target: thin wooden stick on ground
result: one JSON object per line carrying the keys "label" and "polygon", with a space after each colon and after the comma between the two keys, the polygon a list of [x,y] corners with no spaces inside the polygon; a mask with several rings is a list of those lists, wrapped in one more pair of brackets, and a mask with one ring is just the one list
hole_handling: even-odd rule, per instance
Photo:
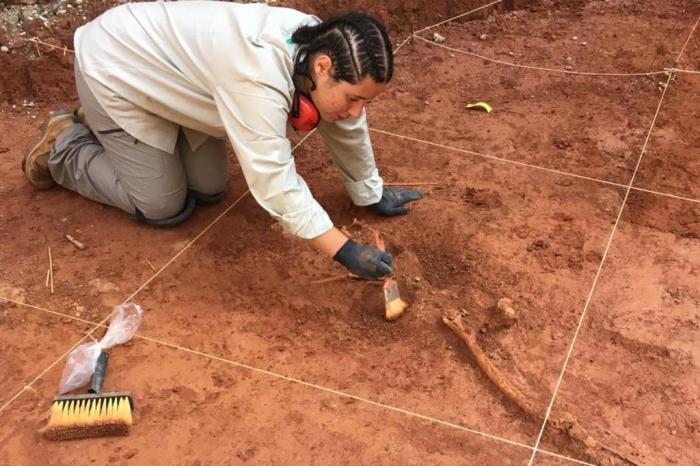
{"label": "thin wooden stick on ground", "polygon": [[341,281],[350,279],[355,280],[361,280],[365,281],[383,283],[383,280],[365,280],[353,274],[349,273],[349,274],[314,280],[309,282],[310,285],[331,283],[332,282]]}
{"label": "thin wooden stick on ground", "polygon": [[308,283],[314,285],[319,284],[324,284],[333,282],[346,280],[353,277],[352,276],[351,274],[345,274],[343,275],[321,279],[313,280]]}
{"label": "thin wooden stick on ground", "polygon": [[[443,315],[443,321],[466,345],[479,367],[487,377],[505,396],[519,407],[524,412],[540,422],[544,419],[545,409],[534,402],[525,395],[507,379],[503,373],[492,363],[481,349],[476,339],[474,331],[465,324],[461,314],[456,309],[447,309]],[[549,425],[567,435],[573,440],[583,444],[588,455],[598,462],[602,462],[613,457],[632,465],[637,465],[625,456],[604,445],[591,437],[576,419],[568,411],[556,416],[551,412],[548,421]]]}
{"label": "thin wooden stick on ground", "polygon": [[50,290],[51,294],[53,294],[54,290],[53,275],[53,267],[52,256],[50,247],[48,247],[49,267]]}
{"label": "thin wooden stick on ground", "polygon": [[145,261],[150,268],[155,272],[157,271],[156,269],[151,262],[147,259],[145,259]]}
{"label": "thin wooden stick on ground", "polygon": [[37,44],[41,44],[50,48],[55,49],[62,50],[65,57],[66,52],[74,53],[74,51],[64,46],[57,46],[40,40],[37,38],[33,37],[31,38],[23,38],[22,40],[29,41],[27,42],[32,42],[36,45],[39,56],[41,56],[39,49]]}

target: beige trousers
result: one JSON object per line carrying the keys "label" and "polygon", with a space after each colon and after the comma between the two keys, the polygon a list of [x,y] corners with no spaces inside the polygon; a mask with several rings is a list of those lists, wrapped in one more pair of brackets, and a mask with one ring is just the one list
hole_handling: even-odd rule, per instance
{"label": "beige trousers", "polygon": [[76,124],[63,131],[58,137],[49,157],[49,166],[53,179],[60,185],[85,197],[120,209],[133,215],[137,209],[145,218],[151,220],[171,219],[183,210],[188,191],[210,196],[224,192],[227,188],[228,178],[228,162],[224,139],[208,138],[196,151],[192,151],[181,130],[174,153],[168,153],[145,144],[124,131],[108,116],[89,89],[76,62],[75,71],[76,85],[87,126]]}

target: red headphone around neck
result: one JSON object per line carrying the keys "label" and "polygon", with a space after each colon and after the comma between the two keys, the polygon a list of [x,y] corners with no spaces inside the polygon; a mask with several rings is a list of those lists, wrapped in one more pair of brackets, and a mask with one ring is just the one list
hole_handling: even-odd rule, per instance
{"label": "red headphone around neck", "polygon": [[320,120],[320,115],[318,110],[310,98],[303,94],[299,91],[295,90],[292,104],[292,108],[288,116],[288,121],[295,130],[300,131],[311,131],[317,126]]}
{"label": "red headphone around neck", "polygon": [[304,77],[310,80],[312,90],[316,89],[316,85],[312,77],[308,72],[308,55],[304,49],[296,56],[292,79],[295,89],[291,110],[288,116],[288,121],[295,130],[300,131],[310,131],[314,129],[320,121],[320,114],[309,95],[305,94]]}

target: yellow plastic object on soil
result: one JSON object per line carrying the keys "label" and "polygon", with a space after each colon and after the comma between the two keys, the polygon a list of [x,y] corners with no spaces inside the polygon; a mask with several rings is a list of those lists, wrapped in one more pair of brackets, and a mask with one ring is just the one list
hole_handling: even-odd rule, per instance
{"label": "yellow plastic object on soil", "polygon": [[493,109],[488,103],[484,102],[476,102],[478,103],[468,104],[466,106],[467,109],[478,110],[482,110],[488,113],[492,112]]}

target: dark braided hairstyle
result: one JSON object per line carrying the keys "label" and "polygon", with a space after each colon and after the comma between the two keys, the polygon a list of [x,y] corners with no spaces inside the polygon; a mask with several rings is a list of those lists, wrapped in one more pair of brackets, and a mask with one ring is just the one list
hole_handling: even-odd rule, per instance
{"label": "dark braided hairstyle", "polygon": [[309,60],[319,53],[327,54],[332,60],[334,67],[334,79],[356,84],[368,76],[378,83],[389,83],[393,74],[393,51],[389,37],[383,24],[375,18],[362,13],[353,12],[335,16],[315,26],[303,26],[297,29],[291,37],[293,42],[301,45],[295,63],[295,72],[310,78]]}

